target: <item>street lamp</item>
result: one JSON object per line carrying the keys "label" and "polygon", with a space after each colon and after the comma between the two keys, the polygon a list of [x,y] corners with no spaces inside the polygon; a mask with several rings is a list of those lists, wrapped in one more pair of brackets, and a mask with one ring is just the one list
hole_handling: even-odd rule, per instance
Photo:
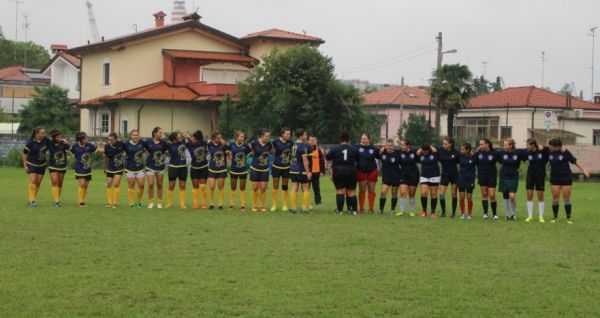
{"label": "street lamp", "polygon": [[[457,49],[453,49],[445,51],[442,51],[441,34],[439,35],[438,44],[438,51],[437,68],[438,72],[440,70],[442,66],[443,56],[445,54],[453,54],[458,52],[458,50]],[[436,114],[435,123],[436,125],[435,130],[437,135],[440,135],[441,115],[441,106],[438,101],[436,108]]]}

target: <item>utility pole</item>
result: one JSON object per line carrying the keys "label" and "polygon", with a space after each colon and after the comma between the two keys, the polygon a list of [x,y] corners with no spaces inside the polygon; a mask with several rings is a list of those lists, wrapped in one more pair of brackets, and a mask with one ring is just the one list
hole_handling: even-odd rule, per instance
{"label": "utility pole", "polygon": [[545,57],[545,51],[542,51],[541,59],[542,67],[541,87],[543,90],[545,86],[544,86],[545,68],[545,62],[547,62],[547,59]]}
{"label": "utility pole", "polygon": [[[15,44],[19,41],[18,40],[18,21],[19,9],[19,5],[24,2],[18,0],[10,0],[10,1],[15,3],[16,10],[15,17]],[[14,53],[14,56],[15,64],[19,64],[17,62],[17,46],[15,45]]]}
{"label": "utility pole", "polygon": [[595,32],[598,27],[598,26],[591,28],[590,31],[592,33],[588,34],[592,37],[592,53],[591,78],[591,99],[593,102],[594,98],[594,76],[595,68],[594,70],[595,46]]}
{"label": "utility pole", "polygon": [[400,128],[401,128],[403,124],[403,120],[404,102],[404,94],[405,96],[404,89],[404,76],[402,76],[401,81],[401,85],[400,90],[401,96],[400,115]]}
{"label": "utility pole", "polygon": [[30,24],[28,19],[29,13],[25,13],[23,14],[24,20],[25,20],[23,25],[24,31],[24,43],[25,41],[24,50],[24,67],[27,67],[27,39],[28,29],[30,28]]}
{"label": "utility pole", "polygon": [[[442,32],[438,32],[438,36],[436,37],[438,46],[437,49],[437,71],[441,70],[442,64],[443,54],[442,49],[443,51],[443,39]],[[436,135],[440,135],[441,113],[441,106],[438,101],[437,103],[436,101],[435,123],[435,129]]]}

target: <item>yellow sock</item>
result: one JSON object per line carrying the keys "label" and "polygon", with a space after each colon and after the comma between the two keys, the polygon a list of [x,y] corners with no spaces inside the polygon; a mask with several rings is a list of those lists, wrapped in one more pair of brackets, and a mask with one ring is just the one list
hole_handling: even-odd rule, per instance
{"label": "yellow sock", "polygon": [[58,202],[60,201],[59,188],[56,186],[52,186],[52,195],[54,202]]}
{"label": "yellow sock", "polygon": [[272,189],[272,208],[275,209],[277,205],[278,197],[278,190],[276,189]]}
{"label": "yellow sock", "polygon": [[169,207],[171,207],[173,203],[174,191],[172,190],[168,190],[167,193],[167,202],[166,206]]}
{"label": "yellow sock", "polygon": [[236,200],[236,192],[238,191],[232,190],[230,192],[230,206],[235,206]]}
{"label": "yellow sock", "polygon": [[256,209],[257,205],[258,191],[254,191],[253,189],[251,197],[251,205],[252,209]]}
{"label": "yellow sock", "polygon": [[215,190],[213,189],[209,189],[209,204],[210,206],[214,206],[214,194]]}
{"label": "yellow sock", "polygon": [[287,208],[288,206],[288,191],[284,190],[282,192],[282,206],[283,208]]}
{"label": "yellow sock", "polygon": [[120,197],[120,189],[119,187],[115,187],[113,193],[113,199],[112,203],[113,205],[117,205],[119,201]]}
{"label": "yellow sock", "polygon": [[38,187],[37,185],[35,188],[35,194],[36,198],[40,189],[39,185]]}
{"label": "yellow sock", "polygon": [[186,198],[186,191],[184,190],[180,190],[179,193],[179,202],[180,208],[185,209],[186,207],[186,202],[185,204]]}
{"label": "yellow sock", "polygon": [[303,210],[308,211],[310,207],[310,201],[311,197],[310,195],[310,191],[306,190],[308,191],[303,192]]}
{"label": "yellow sock", "polygon": [[83,201],[85,204],[86,198],[88,191],[87,189],[83,189]]}
{"label": "yellow sock", "polygon": [[83,188],[79,187],[78,190],[78,200],[79,204],[84,203],[85,201],[85,190]]}
{"label": "yellow sock", "polygon": [[205,206],[207,203],[207,197],[206,184],[200,184],[200,193],[202,200],[202,204]]}
{"label": "yellow sock", "polygon": [[107,204],[112,205],[113,203],[114,192],[114,188],[110,187],[111,188],[106,188],[106,192]]}
{"label": "yellow sock", "polygon": [[260,193],[260,206],[261,208],[265,208],[266,206],[266,190],[261,190]]}
{"label": "yellow sock", "polygon": [[223,188],[218,190],[219,194],[219,206],[223,206],[224,205],[225,193],[225,189]]}
{"label": "yellow sock", "polygon": [[245,207],[246,205],[246,191],[244,190],[240,190],[240,205],[241,207]]}
{"label": "yellow sock", "polygon": [[62,196],[62,187],[59,187],[58,190],[58,194],[59,200]]}
{"label": "yellow sock", "polygon": [[293,190],[290,194],[290,206],[293,211],[297,209],[297,193],[294,191]]}
{"label": "yellow sock", "polygon": [[155,199],[154,198],[150,198],[148,199],[149,203],[154,203],[155,201]]}
{"label": "yellow sock", "polygon": [[141,203],[141,202],[143,195],[143,190],[139,188],[138,187],[137,194],[137,202],[140,203]]}
{"label": "yellow sock", "polygon": [[132,189],[128,188],[127,193],[128,204],[130,205],[134,204],[134,189]]}
{"label": "yellow sock", "polygon": [[36,185],[30,183],[28,187],[28,197],[29,201],[35,201],[36,197]]}
{"label": "yellow sock", "polygon": [[196,206],[199,204],[199,189],[194,188],[193,187],[192,192],[193,205]]}

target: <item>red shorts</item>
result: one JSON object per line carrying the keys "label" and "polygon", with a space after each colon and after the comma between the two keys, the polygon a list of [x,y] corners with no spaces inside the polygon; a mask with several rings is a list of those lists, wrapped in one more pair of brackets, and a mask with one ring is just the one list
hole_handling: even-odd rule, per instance
{"label": "red shorts", "polygon": [[377,182],[378,180],[378,171],[376,170],[374,170],[370,172],[364,172],[358,171],[357,174],[357,178],[358,182],[362,182],[366,181],[373,182]]}

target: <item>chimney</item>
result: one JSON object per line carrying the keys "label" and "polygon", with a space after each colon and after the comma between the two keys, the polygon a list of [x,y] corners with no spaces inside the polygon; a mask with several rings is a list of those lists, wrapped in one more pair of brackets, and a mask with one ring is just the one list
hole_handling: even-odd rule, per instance
{"label": "chimney", "polygon": [[596,93],[594,97],[594,104],[596,104],[600,105],[600,93]]}
{"label": "chimney", "polygon": [[166,16],[166,14],[162,11],[160,11],[152,15],[155,17],[155,27],[163,27],[164,25],[164,19]]}
{"label": "chimney", "polygon": [[68,46],[63,44],[51,44],[50,48],[52,53],[55,54],[62,51],[66,51],[68,48]]}

